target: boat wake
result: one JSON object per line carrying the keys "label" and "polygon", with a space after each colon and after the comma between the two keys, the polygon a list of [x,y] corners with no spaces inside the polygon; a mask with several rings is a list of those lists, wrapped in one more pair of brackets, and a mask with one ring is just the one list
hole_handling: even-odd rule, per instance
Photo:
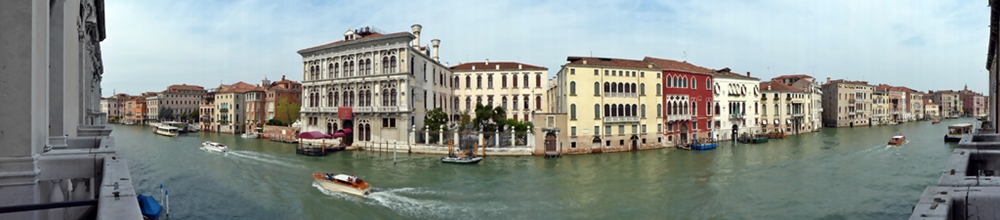
{"label": "boat wake", "polygon": [[231,150],[225,154],[232,155],[239,158],[253,160],[253,161],[266,163],[276,165],[292,168],[305,168],[304,166],[284,161],[283,162],[280,158],[269,155],[263,154],[257,152],[237,150]]}
{"label": "boat wake", "polygon": [[444,202],[440,200],[424,199],[414,198],[421,196],[446,196],[447,192],[425,190],[414,188],[383,189],[373,188],[370,194],[365,197],[361,197],[339,192],[330,191],[313,182],[312,186],[324,194],[341,199],[358,202],[362,202],[366,204],[387,207],[403,215],[420,218],[438,218],[462,216],[466,218],[472,218],[474,217],[467,208],[459,206],[458,204]]}

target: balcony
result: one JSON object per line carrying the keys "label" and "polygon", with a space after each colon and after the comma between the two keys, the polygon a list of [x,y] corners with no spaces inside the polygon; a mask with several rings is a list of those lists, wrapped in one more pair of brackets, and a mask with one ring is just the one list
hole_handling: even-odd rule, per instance
{"label": "balcony", "polygon": [[616,97],[627,98],[632,98],[637,97],[637,93],[619,93],[609,92],[605,92],[604,95],[606,97],[612,97],[612,98]]}
{"label": "balcony", "polygon": [[373,107],[369,106],[364,106],[366,107],[353,107],[352,111],[355,113],[369,113],[373,112]]}
{"label": "balcony", "polygon": [[641,119],[637,116],[617,116],[615,117],[604,117],[603,120],[604,123],[620,123],[639,122],[640,120]]}
{"label": "balcony", "polygon": [[729,114],[729,119],[732,120],[739,120],[743,119],[744,115],[738,114]]}
{"label": "balcony", "polygon": [[376,107],[376,111],[381,112],[397,112],[399,111],[399,107],[397,106],[378,106],[380,107]]}
{"label": "balcony", "polygon": [[856,102],[855,99],[849,99],[848,102],[850,104],[854,104]]}
{"label": "balcony", "polygon": [[691,115],[689,114],[679,114],[677,115],[668,115],[667,118],[668,122],[680,121],[684,121],[691,120]]}
{"label": "balcony", "polygon": [[795,117],[804,117],[805,115],[804,113],[800,112],[798,113],[793,113],[792,116]]}

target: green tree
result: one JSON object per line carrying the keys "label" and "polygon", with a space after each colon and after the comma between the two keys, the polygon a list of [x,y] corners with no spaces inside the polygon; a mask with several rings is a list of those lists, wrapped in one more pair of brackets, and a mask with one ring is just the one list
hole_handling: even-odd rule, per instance
{"label": "green tree", "polygon": [[158,113],[158,117],[157,119],[162,121],[163,120],[172,120],[173,118],[173,111],[171,108],[167,107],[163,107],[159,109]]}
{"label": "green tree", "polygon": [[191,111],[191,112],[188,116],[189,119],[192,119],[192,121],[200,121],[200,119],[198,113],[199,111],[197,110],[193,110],[195,111]]}
{"label": "green tree", "polygon": [[468,109],[467,109],[460,113],[461,114],[459,118],[459,130],[464,131],[472,128],[472,117]]}
{"label": "green tree", "polygon": [[287,97],[282,97],[277,104],[276,109],[279,112],[283,112],[285,117],[287,121],[281,120],[287,123],[284,124],[291,124],[295,122],[299,117],[300,113],[300,103],[290,101]]}
{"label": "green tree", "polygon": [[[506,112],[501,106],[493,107],[491,103],[486,105],[478,104],[477,103],[475,111],[476,116],[473,120],[473,125],[476,130],[488,132],[495,131],[498,129],[498,125],[503,125],[506,116]],[[500,129],[502,130],[502,126]]]}
{"label": "green tree", "polygon": [[438,130],[446,127],[448,120],[448,115],[440,108],[436,108],[428,112],[424,120],[424,124],[433,131],[437,131]]}

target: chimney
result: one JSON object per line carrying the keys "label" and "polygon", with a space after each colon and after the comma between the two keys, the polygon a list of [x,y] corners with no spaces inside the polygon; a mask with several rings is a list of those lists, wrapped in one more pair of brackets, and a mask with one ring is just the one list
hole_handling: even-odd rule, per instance
{"label": "chimney", "polygon": [[411,29],[416,38],[414,39],[413,43],[414,47],[418,48],[419,50],[420,46],[420,35],[422,28],[422,26],[418,24],[415,24],[411,26]]}
{"label": "chimney", "polygon": [[282,79],[280,80],[284,81],[286,79],[285,75],[282,75]]}
{"label": "chimney", "polygon": [[831,83],[831,77],[827,77],[827,84]]}
{"label": "chimney", "polygon": [[476,66],[474,65],[472,65],[471,69],[474,70],[476,70]]}
{"label": "chimney", "polygon": [[489,59],[486,59],[485,61],[485,65],[489,65]]}
{"label": "chimney", "polygon": [[518,68],[519,70],[522,69],[523,69],[523,68],[522,64],[518,64]]}
{"label": "chimney", "polygon": [[747,71],[746,75],[747,77],[751,77],[751,75],[750,71]]}
{"label": "chimney", "polygon": [[496,70],[499,70],[500,68],[499,64],[496,64],[495,67]]}
{"label": "chimney", "polygon": [[586,65],[587,64],[587,60],[583,60],[583,64]]}
{"label": "chimney", "polygon": [[432,57],[437,63],[439,60],[439,48],[440,40],[438,39],[433,39],[431,41],[434,52],[433,53],[433,57]]}

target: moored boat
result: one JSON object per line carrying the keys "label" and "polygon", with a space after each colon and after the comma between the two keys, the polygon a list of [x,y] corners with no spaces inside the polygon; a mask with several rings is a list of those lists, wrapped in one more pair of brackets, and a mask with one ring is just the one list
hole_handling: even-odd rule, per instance
{"label": "moored boat", "polygon": [[247,132],[249,133],[245,133],[241,135],[242,138],[253,139],[259,138],[257,137],[259,136],[255,133],[253,133]]}
{"label": "moored boat", "polygon": [[959,142],[964,135],[971,133],[973,129],[973,125],[969,123],[960,123],[958,124],[953,124],[948,127],[948,133],[945,135],[944,140],[946,142]]}
{"label": "moored boat", "polygon": [[154,127],[154,133],[161,135],[173,137],[177,137],[179,134],[179,129],[176,127],[165,125],[161,125]]}
{"label": "moored boat", "polygon": [[313,173],[314,181],[323,188],[330,191],[341,192],[361,196],[369,195],[371,186],[365,181],[353,175],[326,173]]}
{"label": "moored boat", "polygon": [[899,135],[893,136],[888,142],[889,145],[899,146],[905,143],[906,142],[906,138],[904,135],[900,134]]}
{"label": "moored boat", "polygon": [[441,160],[442,162],[447,163],[470,164],[474,164],[480,162],[484,158],[480,157],[442,157]]}
{"label": "moored boat", "polygon": [[223,153],[228,152],[228,147],[222,144],[215,142],[207,141],[202,144],[204,149],[210,151]]}
{"label": "moored boat", "polygon": [[708,140],[697,140],[691,144],[690,147],[693,150],[709,150],[714,149],[718,146],[715,142]]}

